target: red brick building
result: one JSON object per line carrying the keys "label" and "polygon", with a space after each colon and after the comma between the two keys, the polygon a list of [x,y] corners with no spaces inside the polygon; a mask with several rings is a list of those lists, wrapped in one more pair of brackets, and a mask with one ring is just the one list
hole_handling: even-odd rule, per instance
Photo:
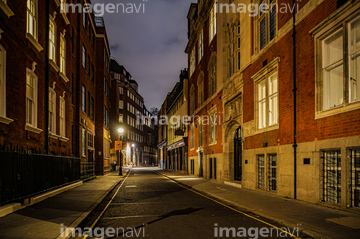
{"label": "red brick building", "polygon": [[185,51],[188,55],[189,63],[189,95],[188,104],[189,114],[192,118],[192,123],[188,128],[188,170],[190,174],[194,174],[206,178],[219,180],[218,174],[222,169],[222,127],[220,127],[222,122],[222,84],[217,75],[217,17],[215,5],[213,1],[199,1],[198,4],[191,4],[188,15],[189,29],[189,40]]}
{"label": "red brick building", "polygon": [[72,132],[73,115],[72,98],[73,94],[72,87],[74,70],[73,65],[74,61],[71,50],[73,45],[69,16],[60,12],[60,6],[58,1],[49,1],[49,36],[46,32],[47,28],[46,19],[46,1],[39,0],[35,1],[0,1],[0,24],[1,34],[0,45],[1,61],[0,92],[0,144],[7,147],[16,147],[25,149],[27,152],[48,153],[59,155],[74,155],[71,136]]}
{"label": "red brick building", "polygon": [[[226,170],[230,171],[224,181],[236,180],[234,162],[240,162],[241,175],[238,179],[243,187],[263,191],[316,203],[327,203],[344,208],[360,206],[359,179],[360,117],[359,87],[356,82],[359,75],[358,53],[359,45],[360,1],[319,1],[309,0],[300,2],[295,6],[296,14],[293,22],[293,12],[281,10],[281,4],[292,4],[292,1],[254,1],[270,5],[269,10],[252,17],[247,13],[236,14],[232,17],[217,14],[222,21],[219,25],[236,27],[235,36],[239,36],[240,59],[238,72],[233,76],[220,69],[220,77],[225,79],[224,96],[225,117],[224,132],[224,158],[229,162]],[[232,40],[232,35],[227,36],[231,29],[217,29],[223,33],[219,45],[223,47]],[[232,104],[232,97],[238,98],[241,104],[238,112],[236,102]],[[227,52],[223,51],[222,61],[228,60]]]}

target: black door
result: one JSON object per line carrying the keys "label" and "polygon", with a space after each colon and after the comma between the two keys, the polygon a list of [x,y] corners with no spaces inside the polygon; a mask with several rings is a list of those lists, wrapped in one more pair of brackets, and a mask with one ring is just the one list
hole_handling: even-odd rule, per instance
{"label": "black door", "polygon": [[235,133],[234,142],[234,180],[241,181],[242,179],[242,142],[241,127],[239,127],[236,131]]}
{"label": "black door", "polygon": [[200,166],[199,173],[199,177],[203,177],[203,153],[201,152],[199,153],[200,157]]}

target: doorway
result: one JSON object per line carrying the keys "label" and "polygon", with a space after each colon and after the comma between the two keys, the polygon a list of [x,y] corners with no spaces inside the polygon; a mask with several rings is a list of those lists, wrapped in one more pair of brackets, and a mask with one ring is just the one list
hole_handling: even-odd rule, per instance
{"label": "doorway", "polygon": [[242,136],[241,127],[240,127],[236,130],[234,138],[234,180],[239,181],[243,180],[242,179]]}

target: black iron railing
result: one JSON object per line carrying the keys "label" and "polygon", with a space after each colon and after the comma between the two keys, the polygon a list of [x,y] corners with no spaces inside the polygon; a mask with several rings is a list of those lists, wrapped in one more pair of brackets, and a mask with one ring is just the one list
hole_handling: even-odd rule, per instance
{"label": "black iron railing", "polygon": [[71,183],[80,179],[80,159],[72,157],[48,155],[32,154],[28,154],[24,152],[2,151],[0,149],[0,205],[11,202],[18,201],[49,190]]}

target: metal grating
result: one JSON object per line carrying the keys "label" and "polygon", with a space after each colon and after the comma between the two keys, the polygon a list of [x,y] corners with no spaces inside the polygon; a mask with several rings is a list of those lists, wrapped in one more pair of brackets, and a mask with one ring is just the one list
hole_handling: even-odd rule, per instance
{"label": "metal grating", "polygon": [[358,150],[352,150],[351,153],[352,162],[351,160],[352,166],[352,179],[351,177],[352,183],[352,206],[355,207],[360,207],[360,149],[356,149]]}
{"label": "metal grating", "polygon": [[269,190],[274,191],[278,190],[277,189],[277,155],[269,155],[269,178],[268,176],[269,182]]}
{"label": "metal grating", "polygon": [[265,164],[264,155],[258,155],[257,162],[258,160],[258,188],[261,189],[265,189]]}
{"label": "metal grating", "polygon": [[323,171],[323,200],[327,202],[338,204],[341,202],[341,151],[324,151],[323,154],[323,166],[324,164]]}

